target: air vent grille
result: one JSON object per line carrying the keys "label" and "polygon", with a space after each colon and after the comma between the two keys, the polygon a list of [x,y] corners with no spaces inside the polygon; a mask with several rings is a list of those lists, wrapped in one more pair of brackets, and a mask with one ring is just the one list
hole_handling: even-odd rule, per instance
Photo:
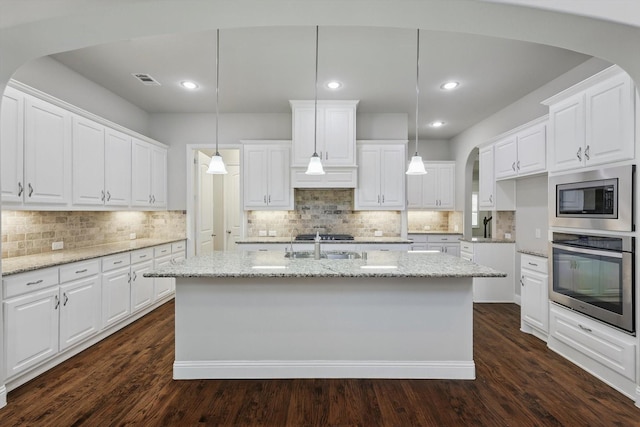
{"label": "air vent grille", "polygon": [[132,73],[132,75],[142,83],[145,85],[156,86],[160,86],[161,84],[151,76],[149,74],[141,73]]}

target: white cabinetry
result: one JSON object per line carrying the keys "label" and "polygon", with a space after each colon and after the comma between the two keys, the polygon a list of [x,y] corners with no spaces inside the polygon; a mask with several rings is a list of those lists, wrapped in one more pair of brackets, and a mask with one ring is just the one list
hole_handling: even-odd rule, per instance
{"label": "white cabinetry", "polygon": [[546,258],[525,254],[521,254],[521,270],[520,274],[521,296],[521,331],[531,333],[546,341],[548,332],[548,324],[549,320],[548,307],[548,261]]}
{"label": "white cabinetry", "polygon": [[474,302],[513,302],[515,293],[515,283],[514,279],[515,271],[515,243],[472,242],[460,241],[460,257],[478,264],[487,266],[506,273],[507,277],[477,278],[473,278],[473,286]]}
{"label": "white cabinetry", "polygon": [[501,139],[494,144],[495,156],[495,180],[503,179],[529,175],[546,171],[546,159],[547,155],[546,146],[546,122],[542,123],[530,124],[512,134]]}
{"label": "white cabinetry", "polygon": [[515,210],[515,183],[513,180],[496,182],[495,178],[494,157],[494,145],[490,145],[484,147],[479,150],[479,208],[482,210]]}
{"label": "white cabinetry", "polygon": [[144,277],[143,274],[153,270],[153,248],[147,248],[134,251],[130,253],[131,259],[131,313],[135,313],[150,305],[154,302],[154,279]]}
{"label": "white cabinetry", "polygon": [[426,250],[436,250],[456,257],[460,257],[460,235],[427,235],[427,241]]}
{"label": "white cabinetry", "polygon": [[407,207],[411,209],[450,210],[454,210],[455,198],[455,162],[424,162],[427,175],[407,175]]}
{"label": "white cabinetry", "polygon": [[104,257],[102,260],[102,325],[103,329],[119,322],[127,317],[131,314],[131,292],[130,253],[121,254]]}
{"label": "white cabinetry", "polygon": [[405,178],[406,156],[406,143],[377,143],[364,141],[358,144],[357,152],[358,156],[358,180],[359,184],[355,191],[355,210],[405,210]]}
{"label": "white cabinetry", "polygon": [[167,152],[165,148],[153,145],[144,141],[132,138],[132,152],[131,157],[132,167],[131,171],[132,177],[132,206],[160,208],[166,206],[166,198],[167,178],[166,174]]}
{"label": "white cabinetry", "polygon": [[0,111],[0,156],[2,199],[2,203],[22,203],[24,191],[24,174],[23,170],[24,138],[24,94],[14,89],[7,87],[2,99],[2,107]]}
{"label": "white cabinetry", "polygon": [[629,76],[617,66],[613,66],[545,101],[549,106],[550,130],[549,134],[551,158],[550,171],[559,171],[608,163],[635,158],[635,150],[634,118],[635,112],[635,89]]}
{"label": "white cabinetry", "polygon": [[[154,247],[154,268],[157,269],[172,264],[172,258],[171,245],[169,244]],[[175,288],[175,278],[154,278],[154,298],[159,299],[171,293]]]}
{"label": "white cabinetry", "polygon": [[290,184],[290,145],[285,142],[265,143],[243,144],[243,178],[244,210],[263,210],[268,209],[289,210],[293,209],[293,189]]}

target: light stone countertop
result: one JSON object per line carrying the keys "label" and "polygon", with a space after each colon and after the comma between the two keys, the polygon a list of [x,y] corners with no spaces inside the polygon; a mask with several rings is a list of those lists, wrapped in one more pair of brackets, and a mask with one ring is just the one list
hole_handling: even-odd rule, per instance
{"label": "light stone countertop", "polygon": [[480,237],[476,238],[477,237],[471,238],[465,238],[461,237],[460,240],[461,241],[472,243],[515,243],[515,240],[511,239],[484,238]]}
{"label": "light stone countertop", "polygon": [[548,253],[539,251],[524,249],[519,249],[518,252],[522,254],[526,254],[535,256],[543,258],[548,258]]}
{"label": "light stone countertop", "polygon": [[433,231],[421,230],[413,231],[409,230],[407,234],[428,235],[457,235],[462,236],[462,233],[458,232],[440,231]]}
{"label": "light stone countertop", "polygon": [[[320,244],[374,244],[378,243],[383,244],[408,244],[412,243],[412,240],[404,239],[400,237],[356,237],[352,240],[322,240]],[[273,243],[275,244],[290,243],[291,241],[289,237],[246,237],[248,238],[243,238],[236,241],[237,244],[253,244],[257,243],[262,244],[268,244]],[[314,244],[313,240],[295,240],[294,237],[293,244]]]}
{"label": "light stone countertop", "polygon": [[185,240],[185,238],[157,239],[142,238],[128,241],[99,245],[81,248],[55,251],[42,254],[36,254],[2,259],[2,275],[3,277],[24,272],[36,270],[41,268],[52,267],[69,263],[101,257],[164,244]]}
{"label": "light stone countertop", "polygon": [[[367,259],[287,259],[281,251],[264,251],[262,252],[219,252],[190,258],[178,264],[166,266],[144,274],[145,277],[169,277],[186,278],[190,277],[235,278],[278,277],[420,277],[426,278],[467,277],[507,277],[504,273],[489,267],[483,266],[449,255],[436,252],[419,252],[367,251]],[[385,268],[385,266],[394,266],[397,268]]]}

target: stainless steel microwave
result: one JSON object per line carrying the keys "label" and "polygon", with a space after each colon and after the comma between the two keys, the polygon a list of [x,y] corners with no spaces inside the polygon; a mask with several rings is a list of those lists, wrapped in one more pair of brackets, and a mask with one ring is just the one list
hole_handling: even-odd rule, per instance
{"label": "stainless steel microwave", "polygon": [[550,226],[612,231],[635,231],[634,216],[635,203],[634,198],[635,165],[623,166],[555,176],[549,178],[549,206],[553,208],[549,222]]}

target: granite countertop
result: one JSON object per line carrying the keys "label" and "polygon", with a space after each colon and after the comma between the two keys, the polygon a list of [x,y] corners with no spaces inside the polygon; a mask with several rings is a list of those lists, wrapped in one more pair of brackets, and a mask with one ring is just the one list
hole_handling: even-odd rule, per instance
{"label": "granite countertop", "polygon": [[515,240],[511,239],[507,239],[487,238],[476,237],[470,238],[463,238],[465,237],[459,239],[461,241],[473,243],[515,243]]}
{"label": "granite countertop", "polygon": [[523,249],[519,249],[518,252],[522,254],[526,254],[544,258],[548,258],[548,253],[534,250]]}
{"label": "granite countertop", "polygon": [[438,231],[431,231],[421,230],[411,231],[412,230],[408,231],[408,234],[429,235],[458,235],[462,236],[462,233],[458,232]]}
{"label": "granite countertop", "polygon": [[174,242],[183,240],[186,238],[151,239],[147,238],[139,239],[93,246],[81,248],[55,251],[42,254],[36,254],[2,259],[2,277],[19,273],[36,270],[42,268],[51,267],[100,257]]}
{"label": "granite countertop", "polygon": [[[383,244],[408,244],[412,243],[412,240],[404,239],[400,237],[356,237],[352,240],[322,240],[320,244],[362,244],[360,243],[374,244],[378,243]],[[286,243],[288,244],[292,241],[287,237],[248,237],[236,241],[237,244],[271,244],[269,243],[279,244]],[[293,244],[313,244],[313,240],[297,240],[293,239]]]}
{"label": "granite countertop", "polygon": [[[255,252],[218,252],[190,258],[179,264],[169,265],[144,274],[145,277],[212,277],[219,278],[232,277],[236,278],[259,277],[420,277],[428,278],[461,277],[506,277],[505,273],[449,255],[436,252],[412,252],[372,251],[367,253],[367,259],[287,259],[282,252],[271,251]],[[396,268],[384,268],[391,265]]]}

